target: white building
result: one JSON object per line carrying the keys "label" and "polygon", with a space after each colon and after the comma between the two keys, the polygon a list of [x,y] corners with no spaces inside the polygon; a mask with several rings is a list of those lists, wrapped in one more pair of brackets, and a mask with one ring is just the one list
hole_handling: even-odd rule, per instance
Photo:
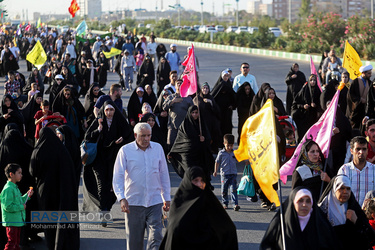
{"label": "white building", "polygon": [[78,16],[85,16],[88,18],[100,18],[102,13],[102,4],[101,0],[78,0],[77,2],[80,9],[77,13]]}

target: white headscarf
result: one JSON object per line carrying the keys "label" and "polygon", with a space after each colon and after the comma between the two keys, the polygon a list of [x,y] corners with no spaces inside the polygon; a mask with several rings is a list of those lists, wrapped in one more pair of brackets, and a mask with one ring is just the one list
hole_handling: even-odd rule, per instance
{"label": "white headscarf", "polygon": [[352,188],[351,187],[350,179],[346,176],[344,175],[340,175],[336,177],[336,178],[332,188],[328,195],[327,195],[319,205],[322,209],[323,211],[327,213],[329,222],[330,222],[332,226],[335,226],[345,224],[346,220],[346,215],[348,204],[347,202],[343,203],[340,202],[336,197],[336,191],[340,189],[343,186]]}
{"label": "white headscarf", "polygon": [[[305,196],[307,196],[310,198],[312,206],[313,204],[313,200],[312,195],[310,191],[306,189],[300,189],[296,194],[294,200],[294,204],[297,204],[300,199]],[[308,214],[305,216],[301,216],[297,214],[298,216],[299,221],[301,230],[302,231],[304,230],[309,220],[313,209],[311,207],[309,214]]]}

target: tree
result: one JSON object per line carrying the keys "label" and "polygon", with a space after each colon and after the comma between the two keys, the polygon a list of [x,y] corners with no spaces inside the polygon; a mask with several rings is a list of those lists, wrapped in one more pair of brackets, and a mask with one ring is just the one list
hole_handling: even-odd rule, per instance
{"label": "tree", "polygon": [[307,18],[310,14],[310,5],[311,1],[309,0],[302,0],[301,7],[299,11],[299,14],[298,14],[300,18]]}

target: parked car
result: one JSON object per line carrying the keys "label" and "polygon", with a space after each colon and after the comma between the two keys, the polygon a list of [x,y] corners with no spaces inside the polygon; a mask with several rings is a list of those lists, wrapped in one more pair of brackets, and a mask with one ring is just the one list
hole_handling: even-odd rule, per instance
{"label": "parked car", "polygon": [[274,36],[277,37],[281,36],[282,32],[280,29],[281,28],[275,27],[270,27],[269,30],[269,32],[273,33]]}
{"label": "parked car", "polygon": [[198,33],[205,33],[206,31],[206,25],[202,25],[200,26],[198,31],[200,32]]}
{"label": "parked car", "polygon": [[182,27],[180,26],[176,26],[173,28],[178,29],[182,29]]}
{"label": "parked car", "polygon": [[239,28],[236,26],[229,26],[225,31],[227,33],[234,32]]}
{"label": "parked car", "polygon": [[143,23],[139,23],[138,26],[138,28],[145,27]]}
{"label": "parked car", "polygon": [[148,29],[152,28],[153,25],[152,24],[148,24],[147,23],[146,28],[150,28]]}
{"label": "parked car", "polygon": [[184,25],[183,28],[185,30],[191,30],[191,26]]}
{"label": "parked car", "polygon": [[258,32],[259,30],[259,28],[257,27],[248,27],[248,31],[250,34],[254,34],[254,32]]}
{"label": "parked car", "polygon": [[218,31],[214,28],[216,27],[206,27],[206,31],[204,32],[213,33],[217,33]]}
{"label": "parked car", "polygon": [[193,26],[195,31],[199,31],[200,25],[195,25]]}
{"label": "parked car", "polygon": [[216,25],[215,28],[218,32],[224,32],[225,29],[224,28],[222,25]]}
{"label": "parked car", "polygon": [[235,33],[239,34],[243,32],[248,32],[248,30],[247,26],[240,26],[235,32]]}

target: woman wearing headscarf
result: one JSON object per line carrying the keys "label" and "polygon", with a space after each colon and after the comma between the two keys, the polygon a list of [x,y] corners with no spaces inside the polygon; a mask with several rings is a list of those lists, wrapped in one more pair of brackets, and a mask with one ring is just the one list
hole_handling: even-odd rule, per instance
{"label": "woman wearing headscarf", "polygon": [[17,124],[19,130],[22,136],[23,134],[24,136],[24,119],[16,104],[13,99],[11,95],[7,94],[5,95],[4,95],[1,103],[0,132],[0,137],[1,139],[4,135],[3,136],[4,129],[7,124],[13,123]]}
{"label": "woman wearing headscarf", "polygon": [[110,100],[105,102],[99,111],[98,116],[100,119],[95,120],[85,134],[85,140],[91,142],[97,142],[97,154],[95,159],[91,164],[84,167],[83,176],[83,211],[109,211],[116,200],[116,197],[112,189],[112,183],[113,169],[118,150],[125,144],[133,140],[134,140],[132,130],[125,118],[115,104]]}
{"label": "woman wearing headscarf", "polygon": [[145,114],[144,114],[140,121],[140,122],[144,122],[148,123],[151,127],[152,128],[152,132],[151,141],[159,143],[163,148],[164,152],[167,152],[167,146],[165,136],[161,130],[159,126],[156,121],[156,116],[152,113],[147,113]]}
{"label": "woman wearing headscarf", "polygon": [[155,73],[154,66],[152,62],[151,57],[147,54],[146,53],[145,58],[140,67],[137,74],[137,86],[140,86],[144,88],[147,84],[152,86],[155,79]]}
{"label": "woman wearing headscarf", "polygon": [[26,84],[22,90],[22,93],[26,96],[31,89],[31,87],[32,83],[36,83],[39,88],[38,90],[43,94],[44,92],[44,84],[40,73],[38,69],[34,67],[28,78],[26,82]]}
{"label": "woman wearing headscarf", "polygon": [[260,110],[262,106],[262,102],[264,98],[266,91],[271,87],[269,83],[263,83],[258,91],[258,92],[254,97],[251,104],[250,109],[250,116],[254,115],[256,113]]}
{"label": "woman wearing headscarf", "polygon": [[[18,129],[9,129],[6,133],[0,145],[0,168],[3,172],[6,166],[10,163],[15,163],[20,165],[22,169],[22,180],[17,184],[21,192],[22,193],[26,193],[29,189],[30,186],[35,186],[35,183],[29,172],[29,168],[30,160],[33,149],[33,147],[28,144],[20,133]],[[31,232],[31,224],[25,224],[27,226],[22,228],[23,232],[21,234],[21,240],[20,245],[26,247],[28,244],[28,237],[35,238],[37,233],[38,232]],[[31,211],[37,210],[37,204],[36,199],[31,199],[27,204],[26,211],[26,221],[30,221],[30,217]],[[6,242],[6,235],[5,228],[0,229],[0,247],[4,247],[3,237],[5,237],[5,244]],[[1,175],[0,180],[0,185],[4,186],[7,181],[6,175]]]}
{"label": "woman wearing headscarf", "polygon": [[336,234],[336,236],[340,242],[344,250],[354,249],[362,250],[369,249],[375,245],[375,233],[370,225],[366,216],[357,202],[351,190],[351,183],[349,178],[344,175],[339,175],[332,178],[332,179],[324,191],[319,201],[319,206],[326,215]]}
{"label": "woman wearing headscarf", "polygon": [[287,85],[286,104],[286,112],[291,115],[292,104],[295,97],[299,92],[303,86],[306,81],[306,78],[303,72],[299,71],[299,65],[296,63],[294,63],[286,77],[285,81]]}
{"label": "woman wearing headscarf", "polygon": [[214,99],[210,94],[210,89],[209,84],[206,82],[202,84],[200,94],[194,98],[193,101],[197,106],[199,99],[199,110],[201,114],[202,119],[204,119],[208,130],[211,136],[211,140],[210,147],[212,152],[217,153],[219,147],[222,143],[222,136],[220,128],[220,117],[221,119],[220,109]]}
{"label": "woman wearing headscarf", "polygon": [[[40,211],[74,211],[78,212],[78,194],[76,188],[76,180],[74,164],[68,151],[63,144],[57,137],[52,129],[46,127],[41,129],[39,139],[32,154],[30,164],[30,174],[35,178],[36,184],[37,199]],[[52,226],[44,228],[46,242],[48,249],[79,249],[80,243],[78,224],[58,224],[49,224]]]}
{"label": "woman wearing headscarf", "polygon": [[85,111],[81,103],[78,99],[73,93],[69,87],[65,87],[58,95],[55,99],[52,105],[52,110],[54,113],[58,112],[65,117],[67,121],[67,125],[73,130],[77,138],[81,141],[83,137],[83,125],[86,129],[88,126],[85,115]]}
{"label": "woman wearing headscarf", "polygon": [[317,84],[316,75],[311,74],[309,78],[309,82],[306,83],[295,97],[293,102],[292,107],[291,115],[297,126],[297,142],[300,142],[307,131],[319,118],[323,112],[320,105],[320,96],[321,92]]}
{"label": "woman wearing headscarf", "polygon": [[147,84],[145,87],[144,97],[146,102],[150,105],[152,110],[153,110],[156,104],[157,100],[157,98],[155,94],[152,89],[151,85]]}
{"label": "woman wearing headscarf", "polygon": [[182,250],[195,249],[211,249],[224,250],[229,249],[234,250],[238,249],[238,243],[236,231],[236,227],[216,197],[208,187],[204,172],[200,167],[192,166],[187,169],[171,204],[170,213],[167,230],[160,247],[161,250],[168,249],[178,249]]}
{"label": "woman wearing headscarf", "polygon": [[52,105],[55,99],[61,91],[66,85],[66,84],[62,75],[56,75],[52,81],[52,85],[50,89],[49,96],[49,101],[50,105]]}
{"label": "woman wearing headscarf", "polygon": [[158,97],[162,91],[167,84],[169,84],[170,80],[169,79],[169,74],[171,70],[170,66],[168,62],[163,55],[161,58],[160,56],[159,64],[157,70],[156,80],[157,82],[158,88],[157,93]]}
{"label": "woman wearing headscarf", "polygon": [[210,186],[211,175],[213,171],[214,163],[214,159],[210,150],[210,135],[204,121],[200,116],[197,105],[190,106],[184,120],[178,130],[177,136],[168,156],[169,159],[177,173],[182,179],[185,171],[191,166],[199,166],[204,170],[206,182]]}
{"label": "woman wearing headscarf", "polygon": [[90,58],[87,62],[79,64],[79,69],[81,80],[81,86],[80,95],[86,95],[87,92],[91,86],[93,84],[98,82],[98,74],[93,65],[93,62]]}
{"label": "woman wearing headscarf", "polygon": [[96,65],[98,66],[98,79],[100,88],[102,88],[106,85],[107,81],[107,71],[109,68],[109,64],[107,58],[105,57],[103,52],[100,52],[100,56],[99,57]]}
{"label": "woman wearing headscarf", "polygon": [[235,97],[236,93],[233,90],[232,85],[229,79],[230,75],[227,71],[223,71],[219,77],[219,78],[211,92],[211,94],[218,105],[220,109],[221,113],[221,118],[220,122],[221,132],[222,135],[228,134],[232,134],[232,127],[233,129],[232,120],[232,116],[233,110],[236,106],[236,101]]}
{"label": "woman wearing headscarf", "polygon": [[240,137],[243,125],[247,119],[250,115],[250,107],[253,101],[253,99],[255,95],[251,87],[249,82],[244,82],[238,89],[236,96],[236,102],[238,117],[238,145],[240,142]]}
{"label": "woman wearing headscarf", "polygon": [[141,87],[137,87],[133,92],[130,97],[128,103],[128,119],[130,123],[134,128],[135,124],[139,122],[139,115],[142,114],[142,108],[143,104],[147,101],[145,97],[144,89]]}
{"label": "woman wearing headscarf", "polygon": [[276,117],[288,115],[287,114],[285,110],[284,105],[281,99],[280,100],[277,96],[274,88],[270,87],[267,91],[266,89],[262,102],[261,103],[261,108],[266,103],[268,99],[271,99],[273,101],[274,111],[276,116],[278,116]]}
{"label": "woman wearing headscarf", "polygon": [[76,181],[77,193],[78,191],[82,167],[81,156],[80,148],[80,144],[72,129],[67,125],[62,125],[55,129],[55,131],[57,136],[61,141],[67,149],[72,159],[74,165],[75,171]]}
{"label": "woman wearing headscarf", "polygon": [[35,137],[35,132],[36,128],[34,116],[40,109],[41,111],[41,104],[43,100],[43,94],[39,92],[38,92],[25,104],[21,110],[20,110],[24,118],[26,135],[27,140],[32,144],[30,145],[34,145]]}
{"label": "woman wearing headscarf", "polygon": [[161,58],[161,57],[165,57],[165,56],[167,52],[167,50],[164,44],[160,43],[156,49],[156,53],[158,58],[159,63]]}
{"label": "woman wearing headscarf", "polygon": [[[298,250],[306,250],[310,249],[323,250],[340,249],[341,245],[339,243],[331,226],[320,209],[318,207],[310,191],[303,187],[299,187],[292,190],[287,200],[282,204],[284,220],[285,249]],[[260,245],[260,249],[264,250],[269,249],[276,250],[280,250],[284,249],[283,246],[280,213],[280,209],[275,215],[269,225]]]}
{"label": "woman wearing headscarf", "polygon": [[[316,201],[319,198],[322,184],[323,181],[329,183],[331,174],[328,175],[327,173],[323,171],[324,169],[325,158],[318,144],[311,140],[307,140],[302,146],[296,169],[294,171],[292,177],[292,189],[301,186],[308,188],[312,193]],[[327,165],[327,171],[330,169]]]}
{"label": "woman wearing headscarf", "polygon": [[98,83],[95,83],[91,85],[87,92],[85,96],[84,106],[85,112],[85,116],[89,127],[92,123],[96,118],[93,112],[96,102],[100,96],[104,95],[104,93],[100,90],[99,85]]}
{"label": "woman wearing headscarf", "polygon": [[163,109],[163,104],[164,100],[172,93],[168,90],[166,89],[164,90],[163,90],[159,96],[156,104],[154,108],[153,112],[158,119],[160,128],[164,136],[165,141],[167,140],[168,126],[167,128],[168,122],[168,112],[164,110]]}

